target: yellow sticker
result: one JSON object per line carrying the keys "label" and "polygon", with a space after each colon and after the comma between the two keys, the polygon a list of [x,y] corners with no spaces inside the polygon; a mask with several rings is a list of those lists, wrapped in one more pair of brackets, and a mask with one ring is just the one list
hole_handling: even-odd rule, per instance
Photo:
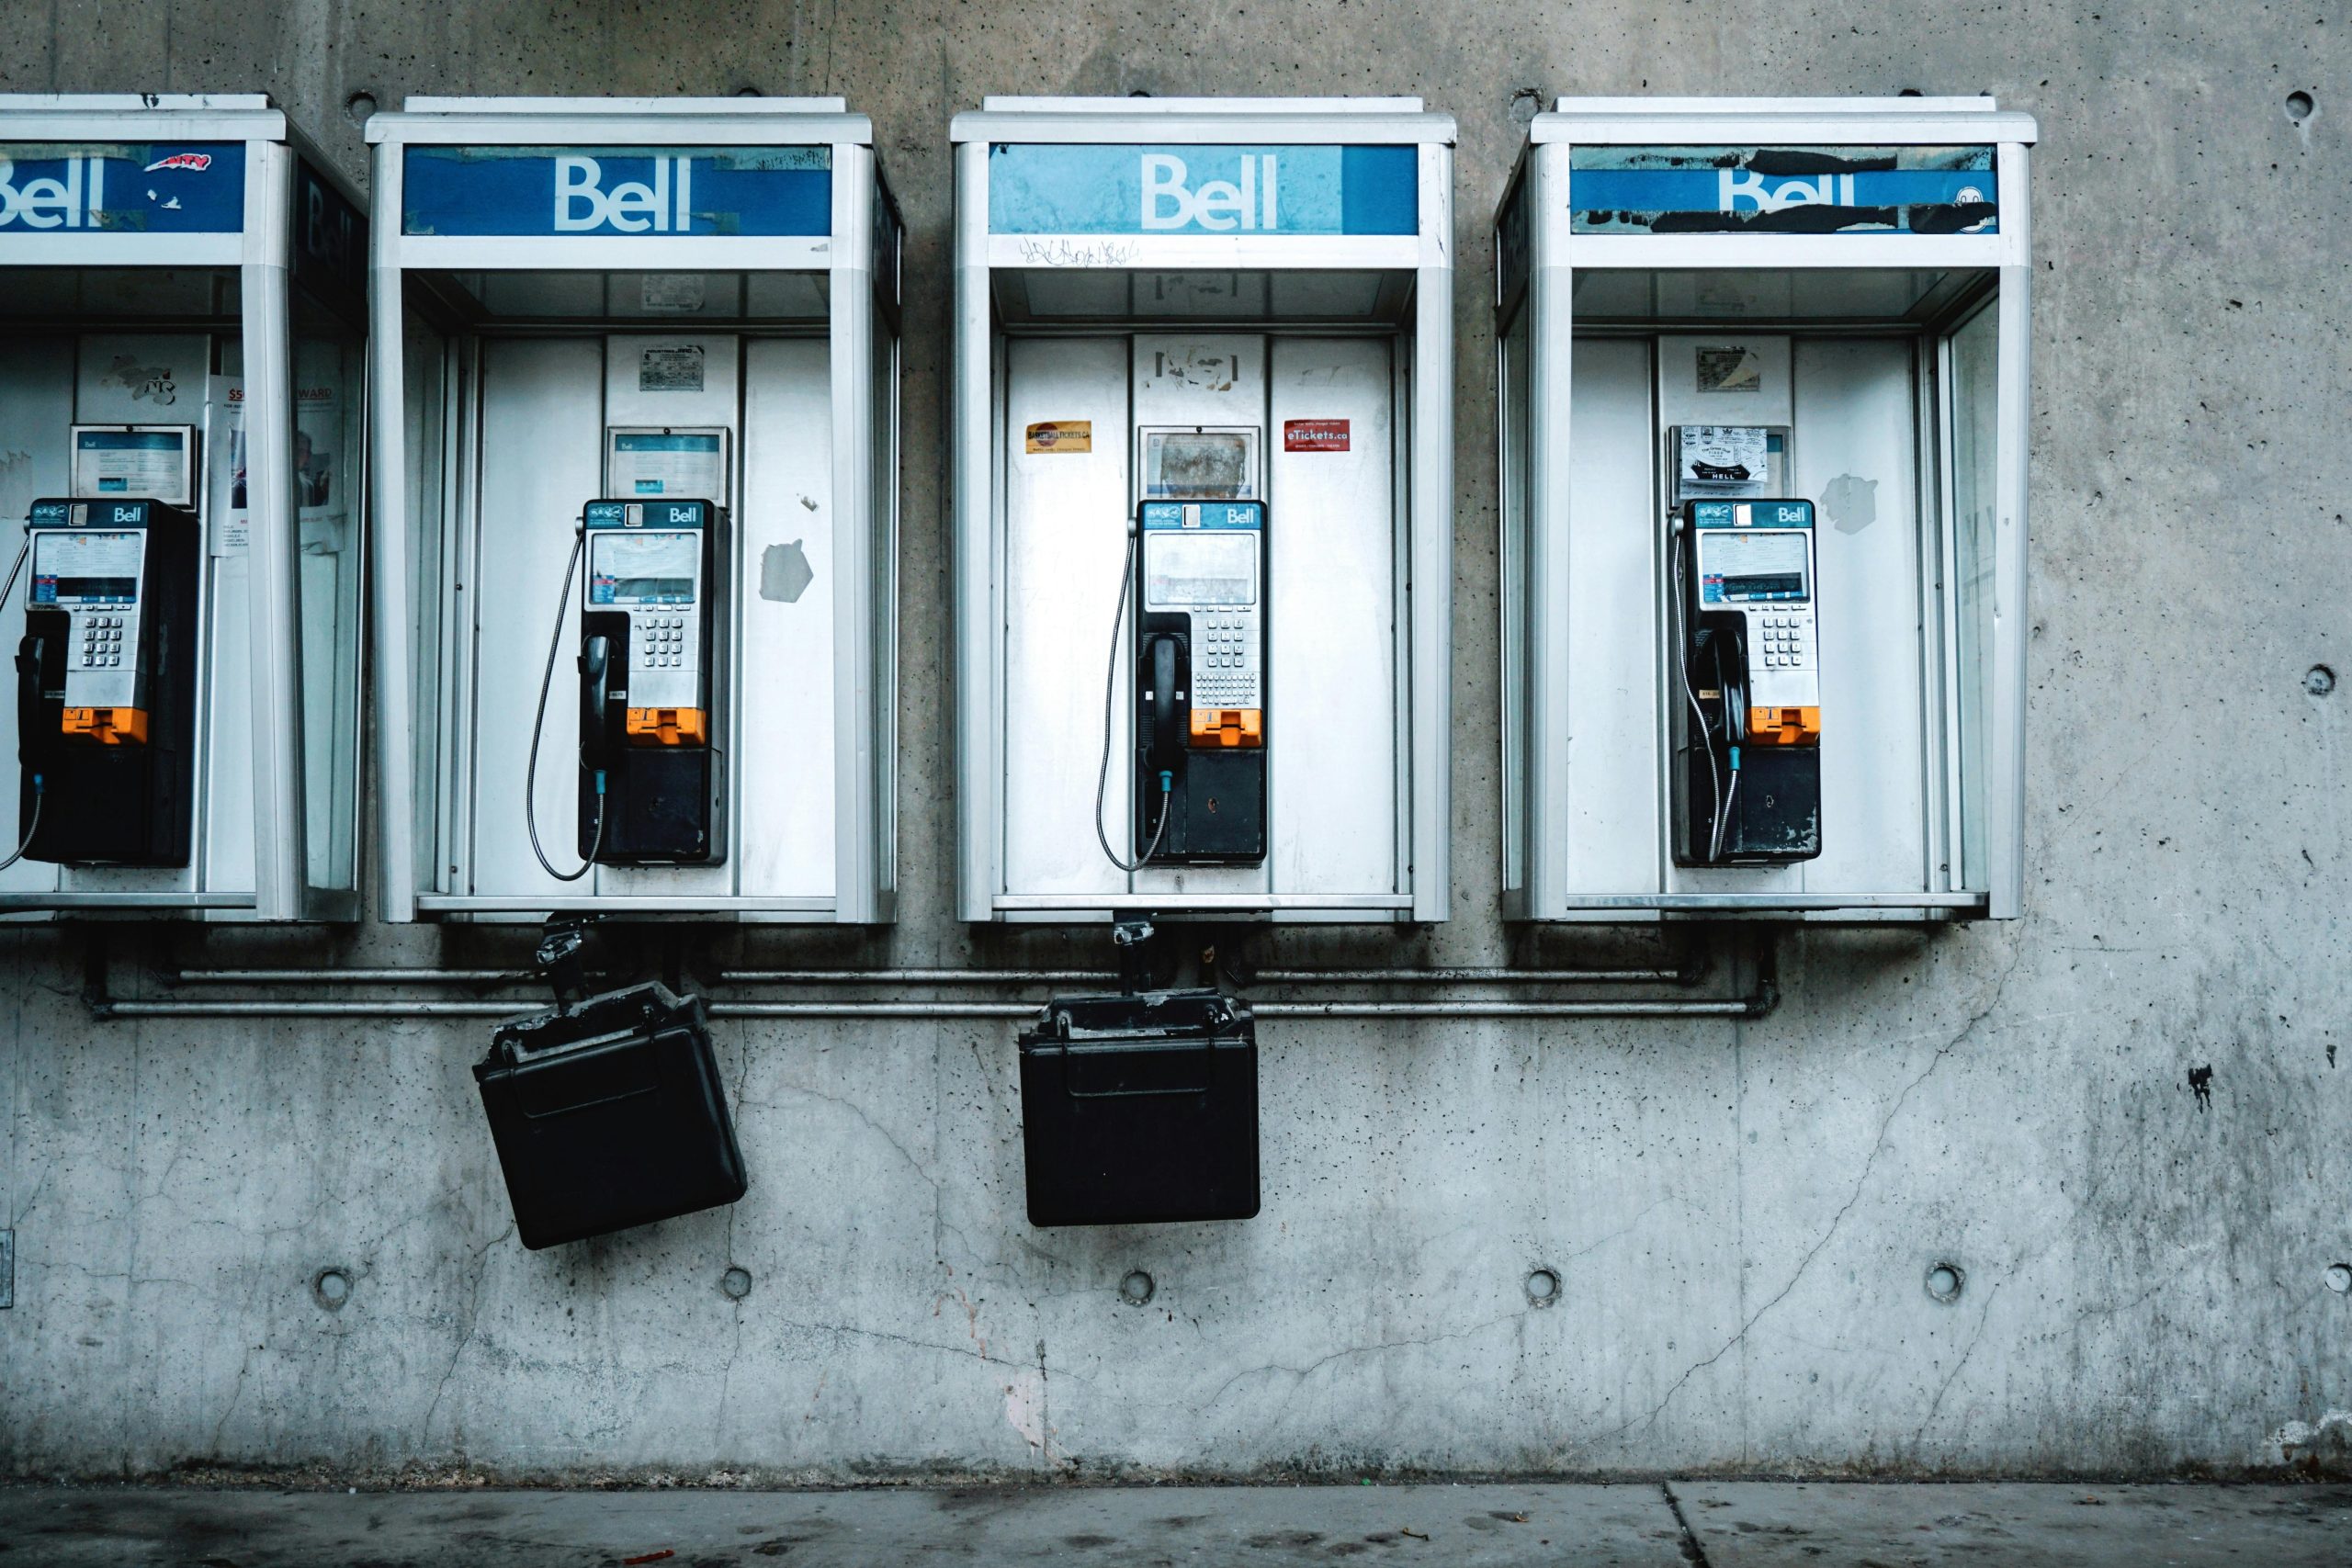
{"label": "yellow sticker", "polygon": [[1030,454],[1090,453],[1091,449],[1091,421],[1043,422],[1030,424],[1026,427],[1025,451]]}

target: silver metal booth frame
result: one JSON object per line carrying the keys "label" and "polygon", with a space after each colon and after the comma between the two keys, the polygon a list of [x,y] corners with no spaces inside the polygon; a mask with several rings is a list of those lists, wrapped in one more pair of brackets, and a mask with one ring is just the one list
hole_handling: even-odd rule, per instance
{"label": "silver metal booth frame", "polygon": [[[875,160],[871,122],[835,98],[414,98],[368,123],[382,210],[372,257],[371,304],[382,344],[374,367],[377,542],[375,605],[383,919],[526,922],[560,912],[766,923],[878,923],[893,919],[900,219]],[[733,843],[812,807],[740,744],[754,724],[774,727],[763,746],[803,749],[831,801],[826,825],[801,820],[787,871],[731,846],[721,866],[598,867],[576,885],[512,872],[508,827],[478,805],[508,784],[478,740],[485,670],[498,663],[482,630],[508,615],[532,629],[535,689],[556,581],[507,581],[484,550],[485,344],[543,343],[552,332],[732,335],[744,346],[712,383],[735,398],[726,469],[734,502],[741,604],[767,601],[756,529],[790,538],[798,584],[818,581],[820,592],[774,611],[825,601],[831,630],[810,632],[831,677],[804,702],[786,668],[753,660],[750,612],[739,608],[719,636],[733,684],[728,796]],[[500,217],[447,227],[409,200],[413,159],[632,158],[683,168],[690,152],[713,154],[742,192],[762,169],[828,170],[822,216],[764,231],[723,206],[729,198],[707,173],[689,206],[681,173],[676,217],[640,192],[641,213],[597,222],[557,223],[547,218],[548,172],[531,198],[537,226]],[[824,451],[795,468],[745,450],[752,350],[814,344],[824,361],[792,385],[816,387],[797,412],[760,416]],[[487,306],[451,285],[458,278],[494,301],[535,288],[603,289],[609,313],[566,321]],[[577,721],[567,650],[548,705],[547,774],[571,788],[571,751],[557,730]],[[569,807],[538,824],[558,859],[576,859]],[[707,286],[718,315],[657,318],[657,285],[693,284],[659,303],[702,310]],[[644,275],[643,313],[608,305]],[[546,524],[570,540],[578,508]],[[600,414],[608,436],[616,423],[609,388]],[[761,481],[747,485],[747,465],[765,462]]]}
{"label": "silver metal booth frame", "polygon": [[[1565,99],[1538,118],[1496,218],[1503,628],[1504,914],[1528,921],[1642,921],[1678,918],[1908,921],[2018,917],[2022,906],[2030,248],[2028,165],[2035,122],[1984,98],[1791,99]],[[1860,412],[1838,424],[1836,376],[1791,370],[1883,346],[1867,439],[1897,455],[1845,523],[1822,508],[1822,593],[1840,569],[1860,583],[1877,641],[1846,648],[1867,690],[1841,736],[1828,684],[1840,635],[1824,598],[1822,859],[1770,868],[1677,867],[1670,852],[1672,737],[1666,716],[1665,429],[1714,419],[1666,370],[1668,345],[1777,334],[1781,348],[1759,351],[1790,423],[1787,494],[1818,500],[1830,470],[1864,441]],[[1888,168],[1909,148],[1967,154],[1996,194],[1997,219],[1914,232],[1907,218],[1735,222],[1732,182],[1756,149],[1878,155]],[[1723,180],[1720,212],[1668,215],[1619,211],[1572,197],[1573,170],[1658,168],[1676,162]],[[1829,420],[1826,436],[1810,471],[1802,419]],[[1792,204],[1838,200],[1837,192],[1775,190]],[[1725,410],[1723,424],[1775,423]]]}
{"label": "silver metal booth frame", "polygon": [[[187,868],[67,867],[23,860],[0,874],[0,913],[279,922],[355,920],[359,913],[360,619],[366,595],[362,525],[365,198],[265,95],[0,95],[0,162],[13,177],[0,230],[0,276],[12,319],[0,343],[0,444],[28,457],[0,471],[0,511],[21,523],[31,499],[69,494],[66,428],[103,392],[108,419],[197,427],[191,500],[202,525],[191,858]],[[202,364],[150,365],[89,365],[89,338],[196,343]],[[25,165],[45,159],[78,163],[77,186],[31,177]],[[19,841],[14,773],[0,792],[0,840]],[[246,475],[277,476],[231,494],[230,458],[242,441]],[[29,570],[0,613],[20,632]],[[297,453],[331,440],[298,493]],[[0,750],[16,757],[14,704],[0,719]],[[310,422],[298,433],[298,356]],[[102,181],[88,172],[103,158],[114,168]]]}
{"label": "silver metal booth frame", "polygon": [[[952,485],[956,621],[957,911],[964,921],[1087,922],[1140,912],[1176,918],[1370,923],[1439,921],[1449,917],[1453,355],[1451,116],[1425,112],[1419,98],[1013,98],[956,115]],[[1272,752],[1267,857],[1257,866],[1118,871],[1104,863],[1076,795],[1094,798],[1115,564],[1131,517],[1109,498],[1139,462],[1145,412],[1152,349],[1222,334],[1267,345],[1262,364],[1244,374],[1245,349],[1226,362],[1258,401],[1270,560],[1266,737]],[[1334,691],[1333,626],[1283,621],[1284,586],[1312,574],[1296,552],[1341,536],[1308,502],[1340,505],[1301,468],[1282,415],[1320,412],[1298,400],[1312,347],[1278,377],[1285,345],[1352,333],[1356,348],[1330,350],[1355,380],[1357,451],[1390,465],[1362,491],[1380,546],[1338,570],[1363,571],[1362,599],[1381,619],[1371,655],[1380,711],[1353,714],[1345,754],[1309,745],[1340,730],[1306,694]],[[1019,356],[1080,339],[1100,342],[1105,399],[1127,434],[1079,450],[1104,462],[1078,534],[1065,514],[1047,538],[1024,519],[1042,506],[1024,468],[1023,421],[1070,411],[1012,412],[1024,394]],[[1324,216],[1307,216],[1313,168],[1397,169],[1388,189],[1401,205],[1378,224],[1341,216],[1332,173]],[[1242,164],[1238,181],[1209,182],[1155,221],[1148,154],[1178,170],[1192,150]],[[1361,854],[1317,852],[1306,822],[1313,786],[1357,792],[1335,815],[1363,828]],[[1307,302],[1327,278],[1357,278],[1361,302],[1329,309]],[[1120,835],[1128,767],[1121,762],[1102,817]],[[1054,311],[1039,302],[1046,289],[1100,303]],[[1196,413],[1175,423],[1213,430],[1227,422]],[[1058,176],[1093,165],[1101,181]]]}

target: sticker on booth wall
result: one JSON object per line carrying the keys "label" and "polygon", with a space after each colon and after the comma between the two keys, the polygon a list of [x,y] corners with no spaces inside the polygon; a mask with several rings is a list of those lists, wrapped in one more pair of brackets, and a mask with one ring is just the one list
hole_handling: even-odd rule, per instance
{"label": "sticker on booth wall", "polygon": [[1091,421],[1042,422],[1029,424],[1025,431],[1025,451],[1029,454],[1091,453]]}
{"label": "sticker on booth wall", "polygon": [[665,344],[642,349],[638,389],[647,392],[702,392],[706,386],[706,351],[701,344]]}
{"label": "sticker on booth wall", "polygon": [[1759,393],[1761,389],[1761,360],[1745,346],[1700,346],[1696,353],[1696,391],[1700,393]]}
{"label": "sticker on booth wall", "polygon": [[1350,450],[1350,421],[1345,419],[1295,419],[1283,422],[1283,445],[1285,452],[1345,452]]}
{"label": "sticker on booth wall", "polygon": [[646,274],[641,281],[641,309],[650,312],[672,313],[695,313],[704,310],[707,302],[706,277],[701,274]]}

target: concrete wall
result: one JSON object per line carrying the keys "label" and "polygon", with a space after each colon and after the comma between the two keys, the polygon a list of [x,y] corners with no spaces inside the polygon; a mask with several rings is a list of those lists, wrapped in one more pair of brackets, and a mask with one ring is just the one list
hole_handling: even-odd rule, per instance
{"label": "concrete wall", "polygon": [[[736,1208],[549,1254],[517,1246],[467,1073],[482,1025],[91,1023],[78,999],[86,939],[45,930],[2,938],[0,1206],[17,1237],[16,1306],[0,1318],[0,1469],[38,1473],[303,1463],[369,1471],[467,1462],[501,1472],[811,1474],[1745,1470],[2152,1473],[2275,1462],[2352,1397],[2352,1304],[2324,1272],[2352,1256],[2352,1060],[2343,1064],[2348,702],[2306,690],[2306,671],[2352,660],[2339,581],[2351,565],[2345,122],[2348,22],[2305,8],[2063,6],[1398,4],[1386,0],[1149,8],[1068,0],[637,6],[185,0],[185,4],[0,6],[0,89],[269,89],[358,173],[352,94],[836,92],[870,115],[909,220],[901,925],[878,942],[767,936],[733,950],[764,960],[1009,964],[1062,957],[1052,938],[974,934],[952,921],[942,457],[951,113],[991,92],[1418,93],[1461,118],[1454,923],[1427,935],[1289,938],[1287,958],[1496,963],[1513,948],[1494,913],[1498,814],[1489,213],[1533,105],[1558,93],[1975,93],[2040,116],[2028,919],[1934,934],[1801,932],[1780,946],[1785,1004],[1763,1021],[1267,1027],[1264,1217],[1224,1227],[1044,1234],[1023,1222],[1012,1032],[999,1023],[723,1030],[754,1189]],[[486,939],[371,930],[271,946],[285,962],[498,958]],[[114,957],[127,989],[144,961],[250,958],[255,942],[184,935],[168,953],[124,934]],[[1938,1259],[1966,1269],[1954,1304],[1922,1290]],[[1556,1306],[1531,1306],[1524,1280],[1540,1265],[1564,1280]],[[339,1311],[311,1294],[327,1266],[355,1280]],[[1148,1306],[1121,1304],[1119,1281],[1138,1268],[1157,1282]],[[1519,955],[1572,960],[1598,948],[1562,937]]]}

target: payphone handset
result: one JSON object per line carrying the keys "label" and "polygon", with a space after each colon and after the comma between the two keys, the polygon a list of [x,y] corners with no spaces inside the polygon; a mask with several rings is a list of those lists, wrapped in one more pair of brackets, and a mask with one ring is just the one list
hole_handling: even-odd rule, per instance
{"label": "payphone handset", "polygon": [[1822,728],[1815,585],[1815,509],[1808,500],[1685,500],[1675,518],[1676,631],[1684,761],[1676,781],[1678,864],[1782,864],[1817,856],[1821,850],[1819,747]]}
{"label": "payphone handset", "polygon": [[[725,857],[725,774],[719,709],[725,511],[708,500],[598,500],[583,507],[541,692],[526,786],[532,805],[531,839],[543,868],[561,881],[578,880],[593,864],[717,864]],[[535,818],[537,760],[555,658],[571,608],[571,582],[585,554],[580,604],[578,869],[559,873],[539,849]]]}
{"label": "payphone handset", "polygon": [[188,862],[193,812],[193,741],[199,526],[191,513],[154,499],[43,499],[30,510],[26,547],[31,573],[17,662],[23,856],[58,863],[176,866]]}

